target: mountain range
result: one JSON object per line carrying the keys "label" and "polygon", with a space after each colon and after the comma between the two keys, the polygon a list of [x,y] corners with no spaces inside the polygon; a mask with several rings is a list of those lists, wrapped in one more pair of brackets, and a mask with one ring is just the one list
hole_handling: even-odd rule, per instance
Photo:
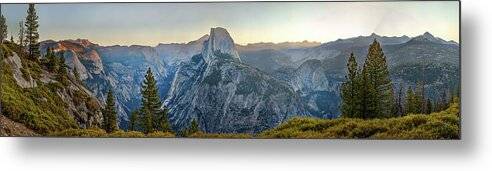
{"label": "mountain range", "polygon": [[42,54],[49,47],[62,54],[66,58],[66,62],[72,72],[77,70],[86,87],[103,103],[106,92],[112,87],[116,97],[120,127],[126,128],[130,113],[140,106],[140,89],[146,69],[150,67],[155,74],[164,104],[169,110],[169,117],[174,130],[180,130],[188,126],[192,119],[196,119],[201,129],[207,132],[222,133],[252,133],[271,128],[294,116],[311,116],[323,118],[334,118],[339,116],[339,88],[345,77],[347,56],[353,52],[359,65],[363,65],[369,44],[376,40],[380,42],[388,61],[392,79],[395,85],[414,86],[417,81],[424,81],[426,92],[432,99],[436,99],[442,91],[453,89],[459,86],[460,47],[458,43],[441,39],[427,32],[419,36],[413,37],[404,36],[396,37],[381,36],[374,34],[339,40],[325,43],[311,42],[257,43],[245,45],[237,45],[225,28],[212,28],[209,34],[187,43],[160,44],[154,47],[148,46],[101,46],[84,39],[55,41],[50,40],[41,42]]}

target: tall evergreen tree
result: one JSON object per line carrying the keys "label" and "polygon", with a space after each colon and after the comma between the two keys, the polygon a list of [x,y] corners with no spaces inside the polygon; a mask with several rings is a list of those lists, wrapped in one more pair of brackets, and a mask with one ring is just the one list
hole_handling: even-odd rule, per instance
{"label": "tall evergreen tree", "polygon": [[29,7],[27,11],[28,15],[27,15],[25,24],[26,30],[26,39],[28,46],[28,56],[32,59],[36,61],[40,54],[38,39],[39,39],[38,27],[39,27],[38,21],[38,17],[36,13],[35,5],[33,4],[29,4]]}
{"label": "tall evergreen tree", "polygon": [[23,48],[25,45],[24,37],[25,35],[25,31],[24,22],[22,21],[19,22],[19,27],[18,38],[19,46],[21,46]]}
{"label": "tall evergreen tree", "polygon": [[161,131],[170,132],[172,132],[171,126],[168,119],[168,110],[164,105],[164,107],[158,114],[158,122],[157,129]]}
{"label": "tall evergreen tree", "polygon": [[395,115],[399,116],[403,116],[404,112],[403,100],[404,96],[403,92],[404,86],[403,88],[403,83],[400,83],[400,84],[397,95],[396,100],[395,109],[394,114],[395,112]]}
{"label": "tall evergreen tree", "polygon": [[143,122],[144,132],[147,133],[158,130],[161,131],[170,131],[167,113],[167,109],[161,109],[162,103],[161,103],[158,91],[157,83],[150,68],[146,71],[145,79],[142,86],[142,106],[141,111]]}
{"label": "tall evergreen tree", "polygon": [[423,81],[422,83],[421,81],[417,83],[415,89],[415,97],[414,106],[416,107],[415,112],[416,113],[424,113],[426,110],[426,104],[425,97],[424,93],[425,93]]}
{"label": "tall evergreen tree", "polygon": [[56,76],[57,80],[61,82],[64,85],[68,85],[69,83],[68,76],[67,65],[65,64],[65,60],[64,56],[60,54],[60,57],[57,58],[57,62],[55,62],[57,68],[56,72]]}
{"label": "tall evergreen tree", "polygon": [[0,43],[4,43],[3,42],[7,37],[7,33],[8,31],[6,23],[6,19],[2,13],[0,16]]}
{"label": "tall evergreen tree", "polygon": [[137,124],[139,112],[137,109],[135,112],[134,110],[131,114],[129,124],[128,130],[132,131],[136,131],[137,129]]}
{"label": "tall evergreen tree", "polygon": [[373,43],[370,45],[365,63],[364,62],[363,75],[364,83],[363,87],[371,88],[366,91],[367,100],[365,116],[370,118],[379,117],[389,117],[393,115],[394,104],[393,87],[390,77],[385,55],[379,43],[375,39]]}
{"label": "tall evergreen tree", "polygon": [[412,89],[409,87],[407,90],[406,96],[405,109],[405,114],[414,113],[418,113],[417,110],[416,102],[416,98],[414,93]]}
{"label": "tall evergreen tree", "polygon": [[359,89],[361,88],[359,83],[358,68],[357,64],[356,59],[353,53],[351,53],[348,59],[347,66],[348,71],[346,77],[346,82],[342,84],[341,91],[341,99],[342,97],[341,108],[342,116],[347,117],[362,117],[360,109],[360,96]]}
{"label": "tall evergreen tree", "polygon": [[110,89],[107,94],[106,105],[103,111],[103,128],[109,133],[116,131],[118,129],[117,124],[117,115],[115,101],[112,90]]}

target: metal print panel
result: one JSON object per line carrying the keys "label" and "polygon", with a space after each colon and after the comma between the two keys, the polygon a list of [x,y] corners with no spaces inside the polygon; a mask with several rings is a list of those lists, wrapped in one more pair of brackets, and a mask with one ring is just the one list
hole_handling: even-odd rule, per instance
{"label": "metal print panel", "polygon": [[200,138],[273,138],[355,139],[461,139],[460,88],[460,3],[456,1],[397,1],[393,2],[247,2],[163,3],[62,3],[40,4],[1,4],[1,99],[0,136],[73,137]]}

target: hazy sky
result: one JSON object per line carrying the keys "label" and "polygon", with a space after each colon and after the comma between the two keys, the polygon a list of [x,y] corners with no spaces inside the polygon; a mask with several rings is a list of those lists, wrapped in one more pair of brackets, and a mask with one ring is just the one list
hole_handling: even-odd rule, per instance
{"label": "hazy sky", "polygon": [[[159,43],[186,42],[197,39],[210,31],[211,27],[223,27],[228,30],[236,43],[242,44],[258,42],[272,42],[301,41],[305,40],[323,42],[333,41],[339,38],[345,38],[374,33],[390,36],[399,36],[403,35],[414,36],[419,35],[427,31],[446,40],[452,40],[459,41],[459,7],[457,1],[437,2],[408,1],[410,2],[323,2],[255,3],[251,2],[245,3],[136,3],[129,4],[121,3],[45,4],[35,5],[39,16],[41,40],[51,39],[55,40],[85,38],[102,45],[129,45],[134,44],[155,46]],[[2,4],[1,12],[7,18],[9,34],[13,32],[17,36],[18,22],[25,19],[27,4]]]}

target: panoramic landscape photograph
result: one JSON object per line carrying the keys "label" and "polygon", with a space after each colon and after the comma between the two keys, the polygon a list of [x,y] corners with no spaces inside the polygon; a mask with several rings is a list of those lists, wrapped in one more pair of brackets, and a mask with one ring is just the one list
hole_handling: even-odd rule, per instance
{"label": "panoramic landscape photograph", "polygon": [[79,3],[1,4],[0,31],[0,137],[73,137],[96,138],[207,138],[230,139],[363,139],[386,140],[461,140],[460,87],[461,83],[460,6],[459,1],[348,2],[217,2],[183,3]]}

